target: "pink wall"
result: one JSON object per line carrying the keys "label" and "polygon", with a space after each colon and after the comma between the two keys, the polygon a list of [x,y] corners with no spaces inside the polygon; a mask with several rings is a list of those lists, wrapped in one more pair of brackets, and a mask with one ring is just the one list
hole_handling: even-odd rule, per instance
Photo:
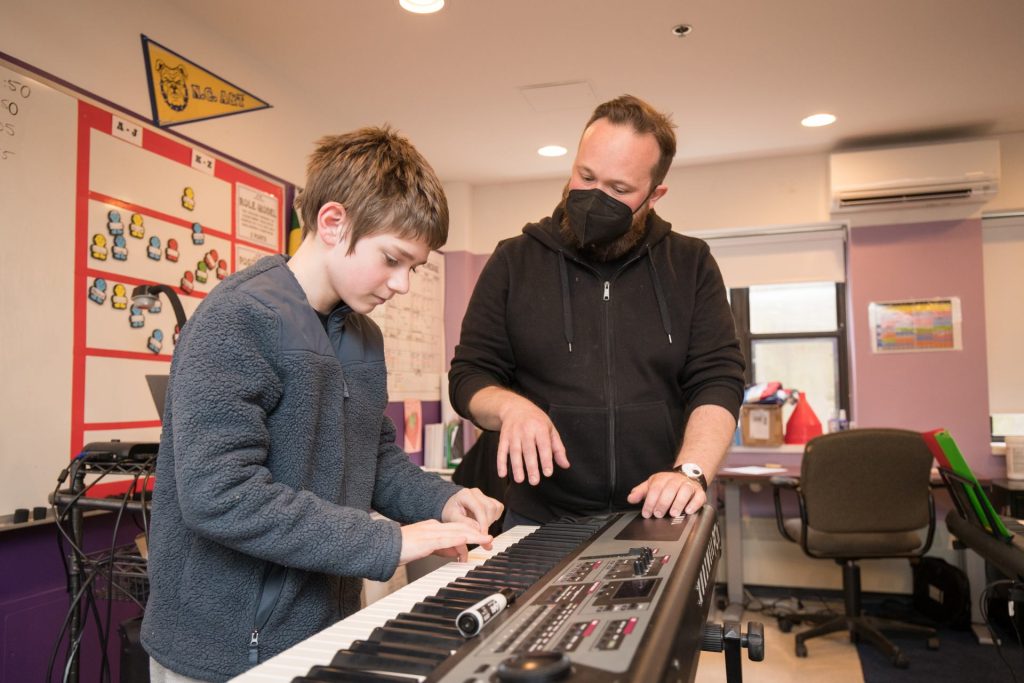
{"label": "pink wall", "polygon": [[446,371],[449,365],[460,336],[462,321],[471,295],[480,273],[490,256],[489,254],[479,255],[464,251],[446,251],[445,256],[445,320]]}
{"label": "pink wall", "polygon": [[[852,349],[853,415],[858,427],[898,427],[921,430],[943,427],[950,431],[976,474],[982,478],[1004,476],[1004,462],[990,455],[981,220],[970,220],[860,227],[850,230],[848,262],[848,281]],[[872,302],[954,296],[960,298],[963,318],[961,351],[876,354],[872,352],[867,306]]]}

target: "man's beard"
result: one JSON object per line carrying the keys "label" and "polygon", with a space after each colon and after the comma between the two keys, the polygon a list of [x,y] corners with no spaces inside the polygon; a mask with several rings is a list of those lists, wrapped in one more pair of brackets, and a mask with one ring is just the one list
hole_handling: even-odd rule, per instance
{"label": "man's beard", "polygon": [[559,227],[561,237],[566,244],[575,248],[581,254],[597,262],[606,262],[613,261],[627,253],[645,237],[647,232],[647,217],[651,210],[649,203],[645,200],[644,205],[634,213],[629,230],[623,235],[608,243],[582,245],[569,224],[568,215],[565,209],[565,205],[569,191],[568,182],[563,191],[562,200],[558,207],[562,210]]}

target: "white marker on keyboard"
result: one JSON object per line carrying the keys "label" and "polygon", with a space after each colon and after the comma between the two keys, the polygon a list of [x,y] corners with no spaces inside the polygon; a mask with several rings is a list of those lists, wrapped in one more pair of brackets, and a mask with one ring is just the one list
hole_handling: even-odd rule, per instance
{"label": "white marker on keyboard", "polygon": [[467,638],[475,636],[482,630],[483,626],[504,610],[510,604],[515,601],[515,594],[511,588],[502,588],[500,591],[481,600],[471,607],[461,612],[456,618],[455,622],[458,629],[463,636]]}

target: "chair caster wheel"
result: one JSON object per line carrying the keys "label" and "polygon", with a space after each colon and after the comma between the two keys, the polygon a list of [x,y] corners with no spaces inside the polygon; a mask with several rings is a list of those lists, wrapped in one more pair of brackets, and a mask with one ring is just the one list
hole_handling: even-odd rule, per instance
{"label": "chair caster wheel", "polygon": [[928,638],[927,641],[926,646],[928,650],[935,650],[939,649],[939,639],[936,637],[932,638]]}
{"label": "chair caster wheel", "polygon": [[778,617],[778,627],[780,631],[784,633],[788,633],[792,631],[793,627],[793,622],[788,619],[784,617]]}
{"label": "chair caster wheel", "polygon": [[795,646],[795,653],[797,657],[805,658],[808,656],[808,652],[807,648],[805,644],[801,642],[797,642]]}
{"label": "chair caster wheel", "polygon": [[892,662],[896,668],[905,669],[909,667],[910,662],[901,652],[897,652],[893,657]]}

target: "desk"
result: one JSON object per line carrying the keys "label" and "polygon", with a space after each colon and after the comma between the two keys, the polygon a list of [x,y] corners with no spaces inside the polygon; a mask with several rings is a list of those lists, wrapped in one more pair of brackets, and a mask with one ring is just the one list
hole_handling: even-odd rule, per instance
{"label": "desk", "polygon": [[993,644],[979,611],[980,596],[985,580],[984,560],[989,562],[1007,576],[1018,582],[1024,579],[1024,551],[1018,544],[999,541],[979,526],[965,519],[954,509],[947,514],[945,520],[948,530],[968,549],[965,560],[970,589],[972,630],[981,644]]}
{"label": "desk", "polygon": [[[789,445],[776,448],[759,448],[734,446],[713,480],[724,488],[724,511],[726,540],[725,549],[728,604],[722,618],[727,621],[741,621],[744,610],[741,491],[743,486],[754,483],[765,483],[773,476],[799,476],[803,450],[803,445]],[[756,474],[729,472],[730,468],[753,466],[764,466],[768,463],[779,466],[785,470],[768,474]]]}

